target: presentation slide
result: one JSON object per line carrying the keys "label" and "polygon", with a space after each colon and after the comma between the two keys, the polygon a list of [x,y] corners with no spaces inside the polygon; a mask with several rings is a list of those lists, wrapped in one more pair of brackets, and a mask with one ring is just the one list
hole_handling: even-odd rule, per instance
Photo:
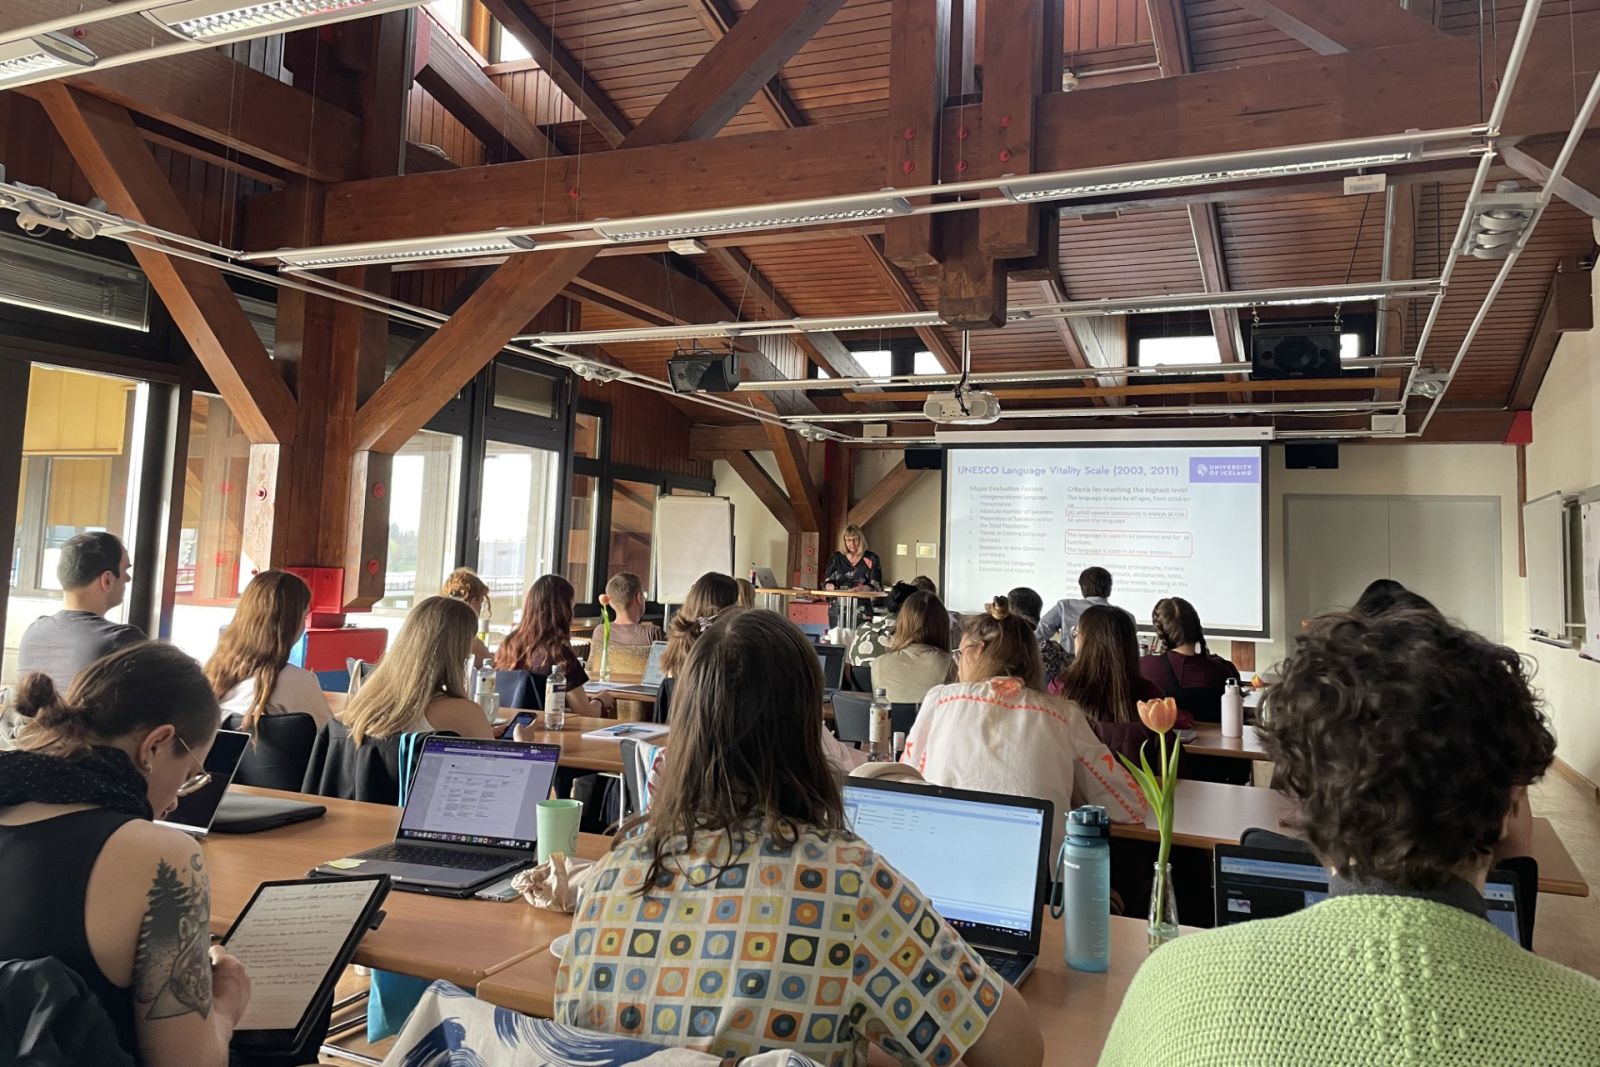
{"label": "presentation slide", "polygon": [[1112,603],[1131,612],[1142,628],[1149,629],[1152,605],[1163,596],[1178,595],[1193,602],[1209,635],[1264,636],[1263,453],[1261,446],[1201,446],[952,448],[945,459],[944,594],[952,610],[972,611],[1015,586],[1036,588],[1048,608],[1060,599],[1079,597],[1077,577],[1086,566],[1101,565],[1114,575]]}

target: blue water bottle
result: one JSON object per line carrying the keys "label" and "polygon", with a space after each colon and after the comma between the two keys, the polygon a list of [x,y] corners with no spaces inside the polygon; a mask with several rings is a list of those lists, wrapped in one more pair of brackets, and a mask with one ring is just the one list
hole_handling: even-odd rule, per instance
{"label": "blue water bottle", "polygon": [[1052,907],[1052,915],[1059,918],[1065,912],[1065,961],[1070,968],[1087,972],[1105,972],[1109,966],[1110,944],[1110,821],[1105,807],[1086,804],[1066,814],[1066,832],[1058,858],[1056,877],[1061,886],[1061,905]]}

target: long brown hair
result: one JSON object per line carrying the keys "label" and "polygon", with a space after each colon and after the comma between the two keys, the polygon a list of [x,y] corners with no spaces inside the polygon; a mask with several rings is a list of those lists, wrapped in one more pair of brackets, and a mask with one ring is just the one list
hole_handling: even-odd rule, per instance
{"label": "long brown hair", "polygon": [[87,749],[170,724],[185,743],[196,749],[208,743],[218,728],[220,716],[217,700],[199,664],[172,644],[143,640],[100,659],[78,672],[64,697],[46,674],[37,672],[24,675],[18,684],[12,707],[30,721],[18,735],[17,748],[70,758],[83,754]]}
{"label": "long brown hair", "polygon": [[734,838],[730,864],[762,830],[791,845],[808,827],[830,832],[846,829],[841,790],[822,747],[823,681],[817,656],[808,640],[792,623],[773,612],[735,607],[722,612],[701,636],[675,686],[672,740],[649,815],[630,823],[618,841],[640,828],[653,860],[639,892],[642,897],[657,884],[673,854],[692,843],[697,832],[726,832]]}
{"label": "long brown hair", "polygon": [[523,670],[548,667],[560,663],[564,671],[570,674],[579,667],[579,662],[570,643],[570,631],[573,618],[574,590],[569,581],[559,575],[547,574],[535,581],[526,593],[520,621],[497,650],[494,663],[497,670]]}
{"label": "long brown hair", "polygon": [[1076,628],[1082,639],[1082,647],[1062,677],[1062,694],[1082,707],[1091,720],[1106,722],[1135,722],[1135,695],[1140,679],[1137,637],[1132,617],[1120,609],[1103,606],[1091,606],[1082,613]]}
{"label": "long brown hair", "polygon": [[1040,650],[1031,625],[1019,615],[1011,614],[1008,597],[996,596],[985,613],[972,616],[964,623],[964,636],[982,646],[966,654],[975,657],[965,674],[971,674],[975,680],[986,680],[999,677],[1018,677],[1027,688],[1043,689],[1043,670]]}
{"label": "long brown hair", "polygon": [[662,658],[662,672],[668,676],[676,676],[686,663],[692,648],[705,626],[721,611],[739,605],[740,589],[735,579],[727,575],[709,571],[694,582],[687,593],[683,605],[673,616],[668,630],[667,647]]}
{"label": "long brown hair", "polygon": [[253,732],[260,717],[265,713],[276,681],[303,629],[312,602],[309,588],[301,578],[283,571],[266,570],[252,578],[240,598],[234,618],[222,634],[218,646],[205,665],[204,673],[219,700],[243,680],[254,679],[255,689],[251,704],[242,717],[242,729]]}
{"label": "long brown hair", "polygon": [[951,651],[949,646],[950,626],[948,614],[943,604],[934,594],[917,591],[905,599],[895,617],[894,633],[888,647],[891,652],[898,651],[915,644],[928,645],[947,653]]}
{"label": "long brown hair", "polygon": [[471,650],[478,617],[464,602],[446,596],[433,596],[420,601],[410,612],[393,643],[370,676],[349,702],[341,718],[357,745],[367,736],[385,739],[404,732],[409,725],[425,715],[430,702],[438,695],[467,699],[464,663]]}
{"label": "long brown hair", "polygon": [[1167,597],[1156,602],[1152,614],[1152,622],[1158,647],[1163,653],[1184,645],[1194,645],[1201,654],[1210,654],[1197,612],[1189,601],[1178,597]]}

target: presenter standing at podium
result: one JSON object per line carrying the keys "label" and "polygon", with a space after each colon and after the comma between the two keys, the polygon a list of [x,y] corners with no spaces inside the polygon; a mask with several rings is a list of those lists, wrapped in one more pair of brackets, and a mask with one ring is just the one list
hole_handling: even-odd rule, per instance
{"label": "presenter standing at podium", "polygon": [[[832,591],[881,591],[883,587],[883,574],[881,562],[877,554],[869,550],[864,532],[855,523],[845,527],[841,539],[841,549],[831,555],[824,573],[824,589]],[[830,627],[839,625],[840,609],[838,599],[832,599],[829,608]]]}

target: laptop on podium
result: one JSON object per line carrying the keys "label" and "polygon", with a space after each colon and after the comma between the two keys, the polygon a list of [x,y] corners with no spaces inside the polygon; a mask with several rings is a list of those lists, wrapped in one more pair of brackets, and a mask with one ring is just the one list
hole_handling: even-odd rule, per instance
{"label": "laptop on podium", "polygon": [[846,820],[852,830],[930,897],[938,913],[1007,981],[1018,986],[1034,968],[1040,950],[1054,807],[1048,800],[884,780],[848,778],[843,789]]}
{"label": "laptop on podium", "polygon": [[461,897],[534,862],[537,831],[537,802],[548,798],[560,755],[560,745],[434,735],[425,739],[394,842],[324,863],[312,870],[312,877],[364,877],[387,873],[396,889]]}

